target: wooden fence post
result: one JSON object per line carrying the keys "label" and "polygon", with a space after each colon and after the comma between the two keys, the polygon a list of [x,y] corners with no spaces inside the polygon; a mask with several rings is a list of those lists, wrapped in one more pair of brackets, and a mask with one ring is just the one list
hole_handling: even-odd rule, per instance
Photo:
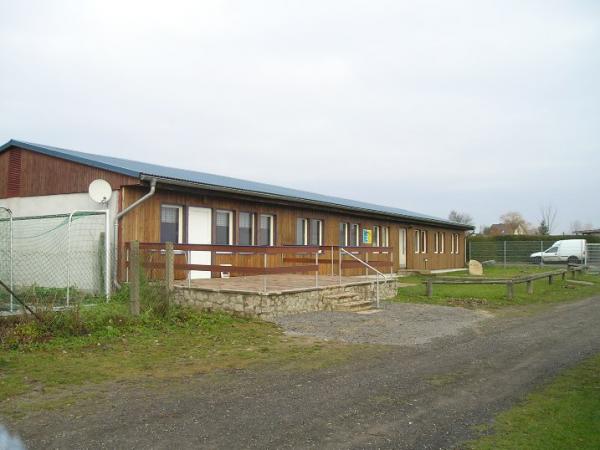
{"label": "wooden fence post", "polygon": [[554,279],[554,275],[549,275],[548,280],[548,284],[551,285],[553,284]]}
{"label": "wooden fence post", "polygon": [[533,289],[533,281],[531,280],[529,280],[526,282],[527,286],[527,293],[529,294],[533,294],[534,290]]}
{"label": "wooden fence post", "polygon": [[512,281],[508,281],[507,284],[507,299],[509,300],[513,300],[514,294],[514,284]]}
{"label": "wooden fence post", "polygon": [[426,282],[426,293],[427,297],[431,298],[433,294],[433,283],[431,279],[428,279]]}
{"label": "wooden fence post", "polygon": [[130,284],[129,288],[130,302],[130,313],[135,316],[139,316],[140,312],[140,262],[139,241],[132,241],[130,244]]}
{"label": "wooden fence post", "polygon": [[563,271],[561,275],[562,280],[564,281],[566,278],[566,271]]}
{"label": "wooden fence post", "polygon": [[173,243],[168,241],[165,245],[165,265],[166,263],[165,272],[165,287],[168,295],[173,291],[174,285],[174,256]]}

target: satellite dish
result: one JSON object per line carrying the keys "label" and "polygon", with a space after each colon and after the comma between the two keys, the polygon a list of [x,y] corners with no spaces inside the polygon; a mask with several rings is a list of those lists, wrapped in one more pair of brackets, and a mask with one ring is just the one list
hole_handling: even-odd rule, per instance
{"label": "satellite dish", "polygon": [[108,203],[111,197],[112,193],[112,189],[109,183],[102,179],[96,179],[90,183],[88,190],[89,195],[92,200],[97,203]]}

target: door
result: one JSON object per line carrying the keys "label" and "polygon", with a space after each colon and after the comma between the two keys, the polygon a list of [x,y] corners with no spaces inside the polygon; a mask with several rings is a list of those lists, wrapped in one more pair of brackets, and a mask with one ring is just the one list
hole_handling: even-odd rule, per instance
{"label": "door", "polygon": [[407,230],[403,228],[400,228],[399,233],[399,268],[402,268],[400,269],[406,268],[406,248]]}
{"label": "door", "polygon": [[546,262],[555,262],[559,261],[560,257],[559,256],[559,246],[554,246],[549,249],[546,250],[543,254],[543,261]]}
{"label": "door", "polygon": [[[192,207],[188,207],[188,243],[193,244],[212,244],[212,217],[210,208]],[[190,264],[210,265],[212,260],[210,251],[190,251]],[[207,278],[211,278],[211,271],[191,271],[190,276],[192,279]]]}

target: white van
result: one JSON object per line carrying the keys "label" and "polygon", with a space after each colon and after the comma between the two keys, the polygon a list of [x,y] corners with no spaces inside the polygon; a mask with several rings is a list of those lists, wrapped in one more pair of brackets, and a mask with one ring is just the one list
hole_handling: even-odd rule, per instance
{"label": "white van", "polygon": [[578,264],[585,261],[586,245],[586,240],[584,239],[557,240],[550,248],[542,252],[537,252],[530,255],[532,262],[538,264],[542,261],[545,263],[548,262],[566,262],[572,264]]}

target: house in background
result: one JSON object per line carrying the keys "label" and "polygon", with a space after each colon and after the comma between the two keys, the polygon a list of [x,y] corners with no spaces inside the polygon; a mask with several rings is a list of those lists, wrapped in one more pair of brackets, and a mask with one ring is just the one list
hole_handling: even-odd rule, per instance
{"label": "house in background", "polygon": [[600,228],[598,228],[594,229],[580,230],[574,231],[575,236],[576,235],[589,236],[600,236]]}
{"label": "house in background", "polygon": [[[392,270],[409,269],[448,269],[465,267],[465,232],[474,227],[406,210],[250,181],[112,157],[11,140],[0,147],[0,205],[11,209],[15,216],[69,213],[77,209],[93,210],[107,208],[91,201],[87,193],[89,184],[95,179],[104,179],[111,185],[113,192],[108,208],[113,219],[120,213],[127,212],[118,221],[111,238],[116,248],[120,279],[124,278],[124,248],[128,241],[257,246],[313,245],[336,246],[379,246],[393,248]],[[218,252],[204,252],[209,264],[219,260]]]}
{"label": "house in background", "polygon": [[488,235],[492,236],[513,235],[526,235],[527,231],[524,226],[520,225],[515,226],[511,224],[500,223],[498,224],[492,224],[489,228]]}

